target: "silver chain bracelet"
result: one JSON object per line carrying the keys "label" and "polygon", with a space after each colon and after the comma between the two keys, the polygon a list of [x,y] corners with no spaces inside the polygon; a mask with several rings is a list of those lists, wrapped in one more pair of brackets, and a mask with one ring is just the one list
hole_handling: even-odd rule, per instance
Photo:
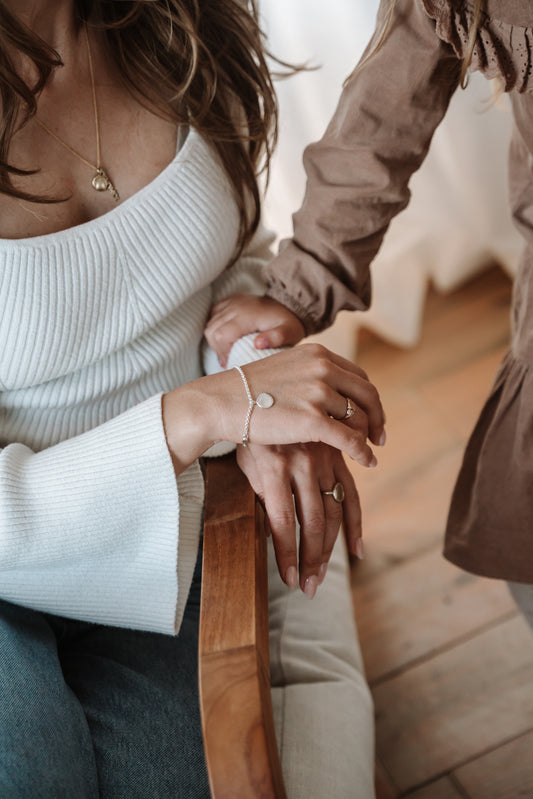
{"label": "silver chain bracelet", "polygon": [[244,372],[240,366],[233,367],[238,371],[243,381],[248,399],[248,408],[244,424],[244,428],[242,436],[242,444],[245,448],[249,442],[249,431],[252,413],[255,406],[265,409],[272,407],[275,401],[273,396],[270,394],[265,392],[261,392],[256,399],[253,398],[248,381]]}

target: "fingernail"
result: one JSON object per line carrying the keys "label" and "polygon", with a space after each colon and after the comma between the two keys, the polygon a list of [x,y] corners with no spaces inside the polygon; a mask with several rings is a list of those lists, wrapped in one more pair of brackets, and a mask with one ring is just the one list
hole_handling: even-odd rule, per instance
{"label": "fingernail", "polygon": [[295,566],[289,566],[286,572],[285,580],[288,587],[293,590],[297,587],[298,583],[298,578],[297,571]]}
{"label": "fingernail", "polygon": [[385,444],[387,439],[385,430],[383,430],[383,431],[378,442],[380,447],[383,447]]}
{"label": "fingernail", "polygon": [[365,551],[363,542],[362,538],[358,538],[355,545],[356,555],[360,560],[364,560],[365,556]]}
{"label": "fingernail", "polygon": [[318,578],[318,583],[320,586],[323,582],[325,578],[327,572],[328,564],[326,563],[322,563],[319,569]]}
{"label": "fingernail", "polygon": [[304,593],[308,599],[313,599],[316,593],[319,584],[318,579],[316,575],[312,575],[306,579],[304,587]]}
{"label": "fingernail", "polygon": [[264,337],[259,337],[257,338],[256,339],[256,348],[268,348],[269,344],[268,340]]}
{"label": "fingernail", "polygon": [[369,464],[369,468],[375,468],[378,464],[377,458],[374,454]]}

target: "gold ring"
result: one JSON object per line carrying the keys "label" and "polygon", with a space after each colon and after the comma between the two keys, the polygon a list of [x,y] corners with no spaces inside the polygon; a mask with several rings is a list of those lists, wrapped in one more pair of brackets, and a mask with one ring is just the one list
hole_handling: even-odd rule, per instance
{"label": "gold ring", "polygon": [[346,410],[344,415],[341,419],[341,421],[343,421],[349,418],[355,414],[357,409],[355,405],[353,405],[350,399],[346,397]]}
{"label": "gold ring", "polygon": [[325,490],[321,492],[324,495],[330,495],[333,497],[334,501],[338,503],[342,503],[345,497],[345,493],[343,485],[341,482],[337,482],[333,487],[332,490]]}

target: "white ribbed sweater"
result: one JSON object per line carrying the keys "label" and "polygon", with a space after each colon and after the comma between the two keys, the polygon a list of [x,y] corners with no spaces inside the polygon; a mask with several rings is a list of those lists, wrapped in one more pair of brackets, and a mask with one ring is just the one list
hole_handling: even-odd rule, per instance
{"label": "white ribbed sweater", "polygon": [[[203,504],[203,479],[197,462],[175,479],[162,425],[161,393],[219,367],[214,353],[206,351],[202,368],[200,351],[203,328],[212,303],[234,291],[263,292],[259,272],[268,255],[269,236],[262,230],[233,268],[224,269],[235,250],[239,218],[229,183],[211,147],[193,130],[171,164],[149,185],[105,215],[87,223],[53,234],[21,240],[0,240],[0,446],[0,565],[0,597],[47,612],[101,623],[171,633],[179,628],[196,559]],[[260,357],[249,337],[235,344],[228,367]]]}

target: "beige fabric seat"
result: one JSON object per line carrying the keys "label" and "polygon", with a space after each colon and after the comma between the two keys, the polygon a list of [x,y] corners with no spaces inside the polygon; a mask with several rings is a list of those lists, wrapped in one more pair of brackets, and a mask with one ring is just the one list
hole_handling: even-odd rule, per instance
{"label": "beige fabric seat", "polygon": [[371,799],[374,795],[374,743],[372,702],[364,674],[352,609],[347,557],[343,537],[339,535],[325,581],[311,602],[299,591],[289,592],[282,582],[277,571],[272,546],[269,542],[269,598],[271,679],[274,720],[283,773],[288,799],[321,799],[328,796],[337,799]]}

